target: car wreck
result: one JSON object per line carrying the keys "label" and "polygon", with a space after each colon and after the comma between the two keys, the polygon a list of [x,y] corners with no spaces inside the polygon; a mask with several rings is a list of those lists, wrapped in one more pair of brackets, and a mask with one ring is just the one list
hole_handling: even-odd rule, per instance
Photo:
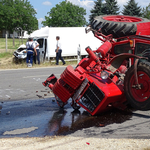
{"label": "car wreck", "polygon": [[16,51],[14,51],[13,55],[14,55],[16,59],[26,59],[27,55],[27,52],[26,45],[22,44],[24,45],[20,45]]}
{"label": "car wreck", "polygon": [[128,104],[136,109],[145,110],[150,110],[150,20],[143,18],[129,16],[117,15],[111,15],[107,16],[98,16],[94,19],[92,24],[85,29],[86,33],[93,32],[93,35],[104,43],[97,49],[93,51],[88,45],[85,49],[88,54],[88,57],[83,58],[74,69],[71,65],[67,66],[63,73],[61,74],[58,80],[53,73],[43,82],[43,86],[48,86],[54,94],[57,102],[60,107],[64,107],[64,106],[71,97],[72,101],[71,105],[73,109],[78,109],[82,107],[92,115],[96,115],[111,108],[125,109]]}

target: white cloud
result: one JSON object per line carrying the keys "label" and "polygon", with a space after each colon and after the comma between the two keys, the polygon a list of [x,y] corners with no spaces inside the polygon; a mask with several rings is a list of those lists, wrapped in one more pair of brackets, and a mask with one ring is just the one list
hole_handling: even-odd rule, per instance
{"label": "white cloud", "polygon": [[52,3],[48,1],[46,1],[41,4],[45,5],[49,5],[48,6],[52,5]]}
{"label": "white cloud", "polygon": [[88,22],[89,19],[90,11],[93,7],[94,5],[94,1],[92,0],[66,0],[68,1],[75,5],[77,5],[84,8],[85,10],[86,8],[86,11],[87,15],[85,17]]}
{"label": "white cloud", "polygon": [[82,7],[92,8],[94,3],[93,0],[81,0],[83,1],[79,0],[66,0],[72,3],[73,4],[78,5]]}
{"label": "white cloud", "polygon": [[33,9],[37,12],[39,10],[37,9]]}
{"label": "white cloud", "polygon": [[43,18],[39,18],[38,21],[40,23],[45,20]]}

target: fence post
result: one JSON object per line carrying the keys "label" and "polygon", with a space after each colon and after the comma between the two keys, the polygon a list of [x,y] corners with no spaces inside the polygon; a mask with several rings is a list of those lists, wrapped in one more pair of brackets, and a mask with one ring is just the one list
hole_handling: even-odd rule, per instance
{"label": "fence post", "polygon": [[7,31],[6,34],[6,43],[5,41],[6,47],[6,53],[7,51]]}
{"label": "fence post", "polygon": [[77,50],[77,63],[79,63],[81,58],[81,52],[80,43],[79,46]]}

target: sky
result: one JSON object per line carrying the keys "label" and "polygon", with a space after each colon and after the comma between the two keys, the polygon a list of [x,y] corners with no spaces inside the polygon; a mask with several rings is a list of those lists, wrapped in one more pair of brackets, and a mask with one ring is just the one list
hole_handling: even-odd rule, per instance
{"label": "sky", "polygon": [[[62,2],[63,1],[65,0],[28,0],[33,7],[36,11],[37,12],[36,16],[38,20],[39,26],[39,30],[42,26],[41,22],[45,20],[45,16],[47,16],[47,13],[50,12],[51,9],[57,5],[55,4],[58,4]],[[74,4],[84,8],[85,9],[86,9],[87,16],[86,14],[85,18],[87,19],[88,22],[88,17],[90,14],[90,10],[92,9],[94,5],[94,1],[97,1],[95,0],[66,0],[72,2]],[[141,8],[148,6],[150,2],[149,0],[136,0],[134,1],[139,4],[137,5],[142,7]],[[122,9],[124,4],[125,6],[129,0],[117,0],[118,4],[120,8],[121,11]]]}

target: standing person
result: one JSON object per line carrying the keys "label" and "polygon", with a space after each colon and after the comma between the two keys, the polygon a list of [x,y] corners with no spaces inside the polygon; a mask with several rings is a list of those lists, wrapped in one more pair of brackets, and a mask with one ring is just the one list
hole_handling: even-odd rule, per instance
{"label": "standing person", "polygon": [[[26,41],[27,55],[27,60],[26,58],[27,67],[32,67],[33,63],[33,55],[35,51],[35,55],[37,55],[34,41],[33,42],[33,38],[29,38],[27,42]],[[29,64],[29,62],[30,62],[30,63]]]}
{"label": "standing person", "polygon": [[34,55],[34,62],[36,65],[36,58],[38,62],[38,64],[40,64],[39,51],[39,44],[36,39],[34,41],[37,54],[38,55]]}
{"label": "standing person", "polygon": [[61,55],[62,51],[60,40],[60,37],[58,36],[56,36],[57,43],[56,46],[56,65],[60,64],[59,63],[59,58],[63,63],[64,66],[65,62]]}

